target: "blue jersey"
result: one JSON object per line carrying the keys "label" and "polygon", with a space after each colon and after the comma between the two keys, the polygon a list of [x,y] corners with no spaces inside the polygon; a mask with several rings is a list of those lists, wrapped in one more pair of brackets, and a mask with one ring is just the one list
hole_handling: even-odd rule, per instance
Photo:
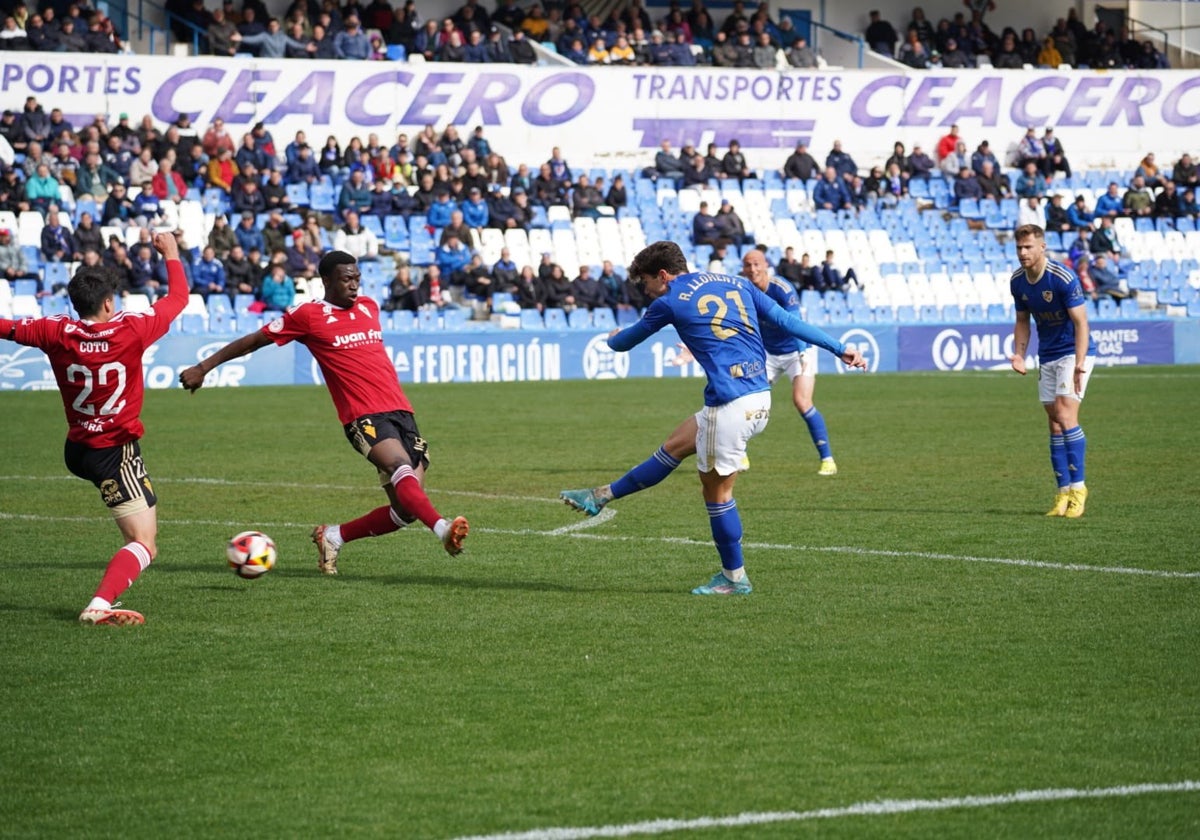
{"label": "blue jersey", "polygon": [[[1015,271],[1009,281],[1017,312],[1028,311],[1036,324],[1039,346],[1039,363],[1045,364],[1075,353],[1075,328],[1067,310],[1086,304],[1084,294],[1078,278],[1070,268],[1054,260],[1047,260],[1045,270],[1037,282],[1030,282],[1023,268]],[[1095,342],[1089,337],[1087,354],[1093,356],[1096,352]]]}
{"label": "blue jersey", "polygon": [[[763,343],[767,353],[771,355],[784,355],[807,349],[810,345],[806,342],[796,339],[791,333],[764,322],[762,328]],[[794,285],[773,276],[764,292],[784,309],[798,317],[800,316],[800,306]]]}
{"label": "blue jersey", "polygon": [[706,372],[705,406],[723,405],[747,394],[768,390],[762,327],[769,324],[798,338],[822,347],[838,355],[845,352],[844,346],[818,328],[810,326],[782,308],[745,278],[705,272],[680,275],[671,281],[665,294],[652,302],[639,321],[609,338],[609,346],[616,351],[628,351],[667,325],[673,325],[685,345]]}

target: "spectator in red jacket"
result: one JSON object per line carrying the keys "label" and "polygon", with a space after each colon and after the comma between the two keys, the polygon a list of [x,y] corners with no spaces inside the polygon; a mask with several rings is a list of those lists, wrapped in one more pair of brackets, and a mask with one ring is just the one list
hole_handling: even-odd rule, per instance
{"label": "spectator in red jacket", "polygon": [[159,163],[159,170],[153,177],[151,182],[154,195],[160,200],[171,200],[178,203],[186,197],[187,187],[181,175],[174,170],[172,161],[170,157],[165,157]]}

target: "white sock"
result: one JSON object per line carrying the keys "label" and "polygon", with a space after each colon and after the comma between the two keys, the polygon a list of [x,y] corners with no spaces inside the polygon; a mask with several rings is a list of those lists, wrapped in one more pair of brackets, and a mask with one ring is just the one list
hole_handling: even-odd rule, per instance
{"label": "white sock", "polygon": [[338,550],[345,544],[341,534],[340,525],[332,525],[325,528],[325,538],[334,550]]}
{"label": "white sock", "polygon": [[726,578],[734,582],[740,581],[746,577],[744,567],[739,567],[735,569],[723,569],[723,573]]}
{"label": "white sock", "polygon": [[449,520],[442,518],[434,525],[433,531],[439,540],[444,540],[446,534],[449,528],[450,524]]}
{"label": "white sock", "polygon": [[606,503],[613,501],[613,496],[610,484],[597,488],[593,491],[594,495],[600,500]]}
{"label": "white sock", "polygon": [[89,610],[107,610],[111,609],[111,603],[108,601],[98,597],[94,597],[89,604],[87,608]]}
{"label": "white sock", "polygon": [[1082,489],[1086,486],[1084,482],[1075,482],[1070,484],[1070,490],[1077,490]]}

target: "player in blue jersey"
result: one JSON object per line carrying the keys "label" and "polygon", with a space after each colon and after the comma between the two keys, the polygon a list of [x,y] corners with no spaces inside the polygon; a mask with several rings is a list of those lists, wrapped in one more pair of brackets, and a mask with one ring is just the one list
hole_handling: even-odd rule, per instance
{"label": "player in blue jersey", "polygon": [[[781,374],[785,374],[792,385],[793,404],[804,421],[820,458],[819,476],[832,476],[837,474],[837,466],[833,457],[823,416],[813,401],[818,363],[816,345],[796,339],[792,335],[769,324],[764,324],[762,336],[767,355],[767,379],[772,385]],[[743,259],[743,275],[786,310],[800,316],[800,307],[795,288],[788,282],[775,276],[769,267],[764,251],[757,248],[748,252]]]}
{"label": "player in blue jersey", "polygon": [[1070,268],[1047,257],[1043,228],[1036,225],[1022,225],[1015,232],[1018,260],[1022,268],[1013,273],[1010,283],[1016,314],[1011,367],[1021,375],[1027,374],[1025,356],[1031,336],[1030,319],[1036,321],[1039,346],[1039,395],[1049,418],[1051,463],[1056,479],[1057,492],[1053,506],[1045,515],[1077,518],[1083,515],[1088,494],[1085,482],[1086,439],[1078,420],[1079,410],[1095,360],[1096,347],[1089,334],[1084,293],[1078,278]]}
{"label": "player in blue jersey", "polygon": [[[762,337],[767,356],[767,380],[772,385],[784,372],[792,385],[793,403],[805,423],[821,460],[817,475],[832,476],[837,474],[837,466],[833,457],[824,418],[813,402],[817,364],[817,346],[796,339],[789,333],[764,323]],[[743,259],[742,275],[789,312],[800,316],[800,303],[794,287],[789,283],[773,275],[766,258],[764,248],[760,246],[748,252]],[[680,366],[691,363],[695,359],[684,349],[671,360],[670,364]],[[681,455],[675,449],[667,449],[668,453],[677,458],[694,454],[694,449]]]}
{"label": "player in blue jersey", "polygon": [[686,260],[675,242],[659,241],[644,248],[629,266],[629,273],[652,301],[640,321],[609,336],[609,346],[616,351],[628,351],[664,327],[673,324],[687,349],[706,372],[705,407],[678,428],[653,457],[607,487],[584,491],[563,491],[565,502],[593,516],[610,500],[660,482],[682,460],[668,453],[668,445],[684,451],[692,428],[691,449],[698,455],[698,470],[712,531],[722,568],[707,584],[694,588],[693,595],[748,594],[753,590],[744,570],[741,546],[742,527],[733,493],[737,473],[746,468],[746,444],[768,424],[771,403],[761,325],[769,324],[837,355],[850,367],[866,367],[860,354],[783,309],[744,278],[706,272],[688,273]]}

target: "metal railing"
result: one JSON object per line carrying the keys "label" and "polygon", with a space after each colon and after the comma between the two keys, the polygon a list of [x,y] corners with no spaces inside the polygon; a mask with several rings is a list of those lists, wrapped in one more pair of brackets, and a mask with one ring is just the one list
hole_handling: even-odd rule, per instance
{"label": "metal railing", "polygon": [[[170,12],[160,5],[149,0],[137,0],[136,12],[132,13],[137,25],[137,37],[142,40],[148,37],[150,54],[157,54],[157,39],[163,39],[164,52],[169,53],[172,44],[179,40],[175,34],[174,27],[178,26],[190,33],[192,55],[199,55],[201,42],[207,39],[206,31],[192,22]],[[148,18],[148,12],[153,12],[162,21],[161,25]]]}
{"label": "metal railing", "polygon": [[812,47],[824,60],[827,64],[843,67],[863,68],[866,51],[865,40],[860,36],[845,32],[813,20],[810,23],[812,34]]}

